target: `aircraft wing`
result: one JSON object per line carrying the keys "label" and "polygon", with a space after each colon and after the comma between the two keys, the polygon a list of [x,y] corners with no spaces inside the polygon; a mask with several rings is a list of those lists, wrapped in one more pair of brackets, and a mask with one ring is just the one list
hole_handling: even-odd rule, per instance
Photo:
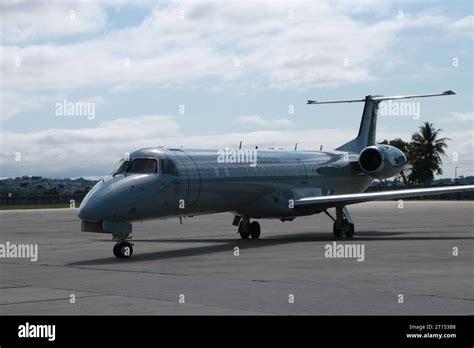
{"label": "aircraft wing", "polygon": [[345,194],[310,197],[306,197],[294,201],[294,208],[328,207],[333,207],[339,205],[347,205],[371,201],[381,200],[398,199],[410,197],[434,195],[440,194],[462,192],[474,190],[474,185],[462,185],[459,186],[412,189],[398,190],[379,192]]}

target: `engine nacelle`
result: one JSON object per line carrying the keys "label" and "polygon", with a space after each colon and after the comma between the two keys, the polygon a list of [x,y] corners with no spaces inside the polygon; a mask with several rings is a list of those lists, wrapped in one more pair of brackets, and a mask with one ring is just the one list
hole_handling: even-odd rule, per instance
{"label": "engine nacelle", "polygon": [[401,172],[407,163],[407,159],[404,153],[397,148],[389,145],[378,144],[378,145],[369,146],[362,150],[359,156],[359,164],[363,172],[374,178],[381,179],[389,178],[398,174]]}

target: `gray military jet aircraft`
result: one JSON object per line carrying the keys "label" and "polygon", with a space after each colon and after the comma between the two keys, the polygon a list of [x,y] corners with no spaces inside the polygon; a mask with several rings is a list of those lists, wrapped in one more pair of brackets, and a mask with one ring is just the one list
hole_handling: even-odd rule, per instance
{"label": "gray military jet aircraft", "polygon": [[[238,232],[243,239],[258,239],[260,235],[260,224],[255,220],[264,218],[291,221],[300,216],[325,213],[333,220],[333,231],[335,238],[350,238],[354,236],[354,224],[347,208],[348,205],[369,201],[441,194],[474,190],[474,185],[399,190],[386,192],[364,193],[374,179],[383,179],[398,175],[407,163],[406,155],[398,149],[388,145],[376,144],[376,127],[378,106],[381,101],[388,100],[454,95],[451,90],[442,93],[404,96],[367,96],[361,100],[307,101],[312,104],[365,102],[358,137],[330,151],[294,151],[247,149],[200,150],[158,147],[142,149],[125,155],[113,170],[96,184],[84,199],[80,207],[79,216],[82,221],[82,231],[110,233],[117,242],[113,250],[117,258],[129,258],[134,249],[130,241],[133,221],[161,218],[183,217],[224,212],[234,213],[233,225],[238,226]],[[335,208],[335,217],[327,211],[331,208]]]}

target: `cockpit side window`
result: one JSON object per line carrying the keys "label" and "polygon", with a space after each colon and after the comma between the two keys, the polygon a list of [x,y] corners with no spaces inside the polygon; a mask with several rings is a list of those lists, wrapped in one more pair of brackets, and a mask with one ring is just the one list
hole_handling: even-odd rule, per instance
{"label": "cockpit side window", "polygon": [[123,159],[121,159],[116,165],[112,171],[108,174],[114,175],[123,173],[128,167],[130,163],[130,161]]}
{"label": "cockpit side window", "polygon": [[132,162],[128,168],[126,173],[137,173],[144,174],[157,173],[158,171],[157,164],[157,160],[156,159],[146,158],[137,158],[132,161]]}

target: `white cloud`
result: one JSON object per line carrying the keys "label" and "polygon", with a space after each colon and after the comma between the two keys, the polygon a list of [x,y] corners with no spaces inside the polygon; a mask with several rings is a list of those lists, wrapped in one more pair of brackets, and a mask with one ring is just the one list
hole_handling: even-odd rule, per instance
{"label": "white cloud", "polygon": [[450,26],[450,29],[458,30],[462,30],[471,29],[470,33],[471,33],[472,36],[472,29],[474,29],[474,17],[473,15],[469,15],[462,18],[453,22]]}
{"label": "white cloud", "polygon": [[[64,93],[81,88],[98,87],[117,92],[150,83],[166,86],[196,85],[204,79],[214,78],[221,83],[239,80],[253,86],[255,82],[276,88],[304,88],[334,86],[367,81],[376,78],[370,67],[375,60],[383,61],[386,49],[403,29],[417,26],[437,26],[448,21],[446,17],[430,12],[409,16],[400,21],[396,16],[384,17],[371,16],[371,21],[366,22],[353,16],[362,13],[372,15],[376,10],[373,1],[319,1],[315,3],[271,2],[231,2],[227,3],[179,1],[157,5],[140,25],[118,30],[109,30],[93,37],[88,36],[74,43],[55,43],[46,39],[46,43],[32,44],[30,40],[99,31],[106,21],[105,9],[110,3],[81,2],[5,3],[3,16],[5,28],[1,67],[4,88],[14,93]],[[7,103],[3,110],[9,116],[23,111]],[[72,7],[77,9],[75,23],[70,24],[69,11]],[[15,56],[22,59],[21,67],[15,67]],[[27,45],[17,46],[23,40],[27,40]],[[30,103],[39,107],[41,103]]]}
{"label": "white cloud", "polygon": [[80,34],[95,32],[102,28],[105,24],[106,20],[105,8],[98,2],[84,1],[1,1],[0,6],[2,25],[2,41],[9,43],[31,42],[32,40],[56,38]]}
{"label": "white cloud", "polygon": [[454,112],[452,113],[451,113],[450,117],[444,118],[439,121],[443,122],[473,122],[474,120],[474,112]]}
{"label": "white cloud", "polygon": [[9,119],[18,113],[27,112],[43,108],[53,108],[58,102],[61,103],[65,100],[72,102],[92,102],[96,104],[102,104],[105,100],[105,98],[101,96],[92,96],[80,98],[79,100],[72,100],[62,93],[54,93],[50,94],[44,93],[36,93],[26,92],[16,93],[9,91],[3,91],[0,94],[0,122]]}
{"label": "white cloud", "polygon": [[[132,118],[121,118],[103,123],[96,127],[77,129],[50,129],[42,131],[27,133],[2,132],[1,143],[2,152],[0,158],[2,171],[8,175],[15,173],[33,174],[37,172],[45,175],[69,175],[73,176],[103,173],[106,166],[110,166],[110,159],[114,160],[124,152],[134,150],[129,147],[137,148],[160,145],[157,141],[164,137],[175,137],[180,134],[178,125],[174,117],[162,115],[155,115]],[[21,153],[21,161],[15,161],[15,153]]]}
{"label": "white cloud", "polygon": [[253,115],[249,116],[240,116],[234,120],[235,122],[246,125],[252,125],[262,127],[284,127],[292,125],[292,121],[286,118],[274,119],[265,119],[260,116],[256,115]]}
{"label": "white cloud", "polygon": [[37,94],[21,93],[17,93],[10,91],[1,89],[0,98],[0,122],[10,118],[15,115],[24,112],[39,109],[45,106],[49,102],[50,102],[56,98],[51,95]]}

